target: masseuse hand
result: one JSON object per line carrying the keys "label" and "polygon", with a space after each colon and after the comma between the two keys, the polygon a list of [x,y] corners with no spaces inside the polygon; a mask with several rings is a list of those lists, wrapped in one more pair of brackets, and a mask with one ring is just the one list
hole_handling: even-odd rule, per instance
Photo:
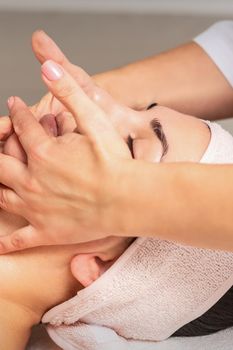
{"label": "masseuse hand", "polygon": [[[96,85],[94,81],[82,68],[71,63],[54,41],[43,31],[36,31],[32,36],[32,48],[36,57],[41,64],[50,59],[51,59],[63,67],[74,79],[91,99],[97,103],[107,114],[112,114],[112,103],[110,95]],[[62,118],[62,115],[66,109],[64,105],[51,93],[47,93],[41,100],[30,108],[31,111],[38,121],[43,115],[52,114]],[[0,118],[0,140],[4,140],[13,132],[11,120],[6,116]]]}
{"label": "masseuse hand", "polygon": [[124,182],[133,162],[128,148],[103,111],[91,101],[71,76],[63,68],[48,60],[42,67],[43,79],[51,92],[73,115],[77,124],[77,131],[81,133],[70,133],[57,138],[49,137],[24,103],[18,98],[10,98],[9,103],[10,114],[15,131],[23,147],[27,157],[27,165],[7,155],[0,155],[0,182],[9,188],[2,188],[0,192],[0,205],[4,209],[24,217],[32,224],[0,239],[2,253],[41,245],[74,243],[98,239],[121,232],[120,219],[122,213],[121,192],[125,190]]}

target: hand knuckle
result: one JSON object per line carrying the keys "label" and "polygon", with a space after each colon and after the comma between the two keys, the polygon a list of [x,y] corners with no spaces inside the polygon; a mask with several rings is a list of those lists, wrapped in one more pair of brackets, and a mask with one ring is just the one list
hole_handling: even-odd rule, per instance
{"label": "hand knuckle", "polygon": [[32,178],[29,178],[29,180],[28,178],[26,182],[25,180],[25,190],[29,193],[37,193],[38,191],[38,187],[39,187],[37,182],[36,179]]}
{"label": "hand knuckle", "polygon": [[37,161],[41,161],[44,157],[43,157],[44,155],[42,151],[41,153],[41,147],[42,149],[41,145],[33,145],[30,150],[30,154],[29,155],[30,159]]}
{"label": "hand knuckle", "polygon": [[43,161],[47,159],[49,153],[49,149],[48,149],[49,144],[47,143],[39,143],[41,144],[36,144],[31,147],[29,156],[30,158],[31,159],[37,162],[39,162]]}

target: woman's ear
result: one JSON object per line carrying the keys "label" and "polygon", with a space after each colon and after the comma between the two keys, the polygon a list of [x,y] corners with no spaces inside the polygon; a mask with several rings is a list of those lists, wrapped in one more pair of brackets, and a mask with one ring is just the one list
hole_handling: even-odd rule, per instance
{"label": "woman's ear", "polygon": [[101,254],[93,253],[89,253],[91,254],[80,254],[74,257],[71,262],[71,271],[73,275],[84,287],[88,287],[91,284],[97,279],[113,264],[116,259],[112,260],[105,260],[102,256],[101,258]]}

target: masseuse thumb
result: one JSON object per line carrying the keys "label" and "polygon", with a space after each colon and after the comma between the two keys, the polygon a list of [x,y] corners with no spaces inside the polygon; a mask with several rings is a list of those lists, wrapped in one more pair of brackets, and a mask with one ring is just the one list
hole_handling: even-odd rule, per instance
{"label": "masseuse thumb", "polygon": [[112,124],[108,119],[104,111],[89,98],[80,86],[69,73],[66,72],[63,67],[50,60],[42,64],[42,77],[44,81],[53,95],[71,112],[75,119],[79,132],[87,136],[98,144],[103,146],[107,149],[122,155],[122,151],[127,148],[119,134],[114,128]]}

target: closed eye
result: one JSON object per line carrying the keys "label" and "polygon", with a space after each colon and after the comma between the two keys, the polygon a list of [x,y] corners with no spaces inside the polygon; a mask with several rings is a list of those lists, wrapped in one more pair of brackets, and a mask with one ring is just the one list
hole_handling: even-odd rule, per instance
{"label": "closed eye", "polygon": [[134,158],[133,145],[133,140],[131,136],[129,135],[127,139],[127,144],[129,149],[131,153],[132,158]]}

